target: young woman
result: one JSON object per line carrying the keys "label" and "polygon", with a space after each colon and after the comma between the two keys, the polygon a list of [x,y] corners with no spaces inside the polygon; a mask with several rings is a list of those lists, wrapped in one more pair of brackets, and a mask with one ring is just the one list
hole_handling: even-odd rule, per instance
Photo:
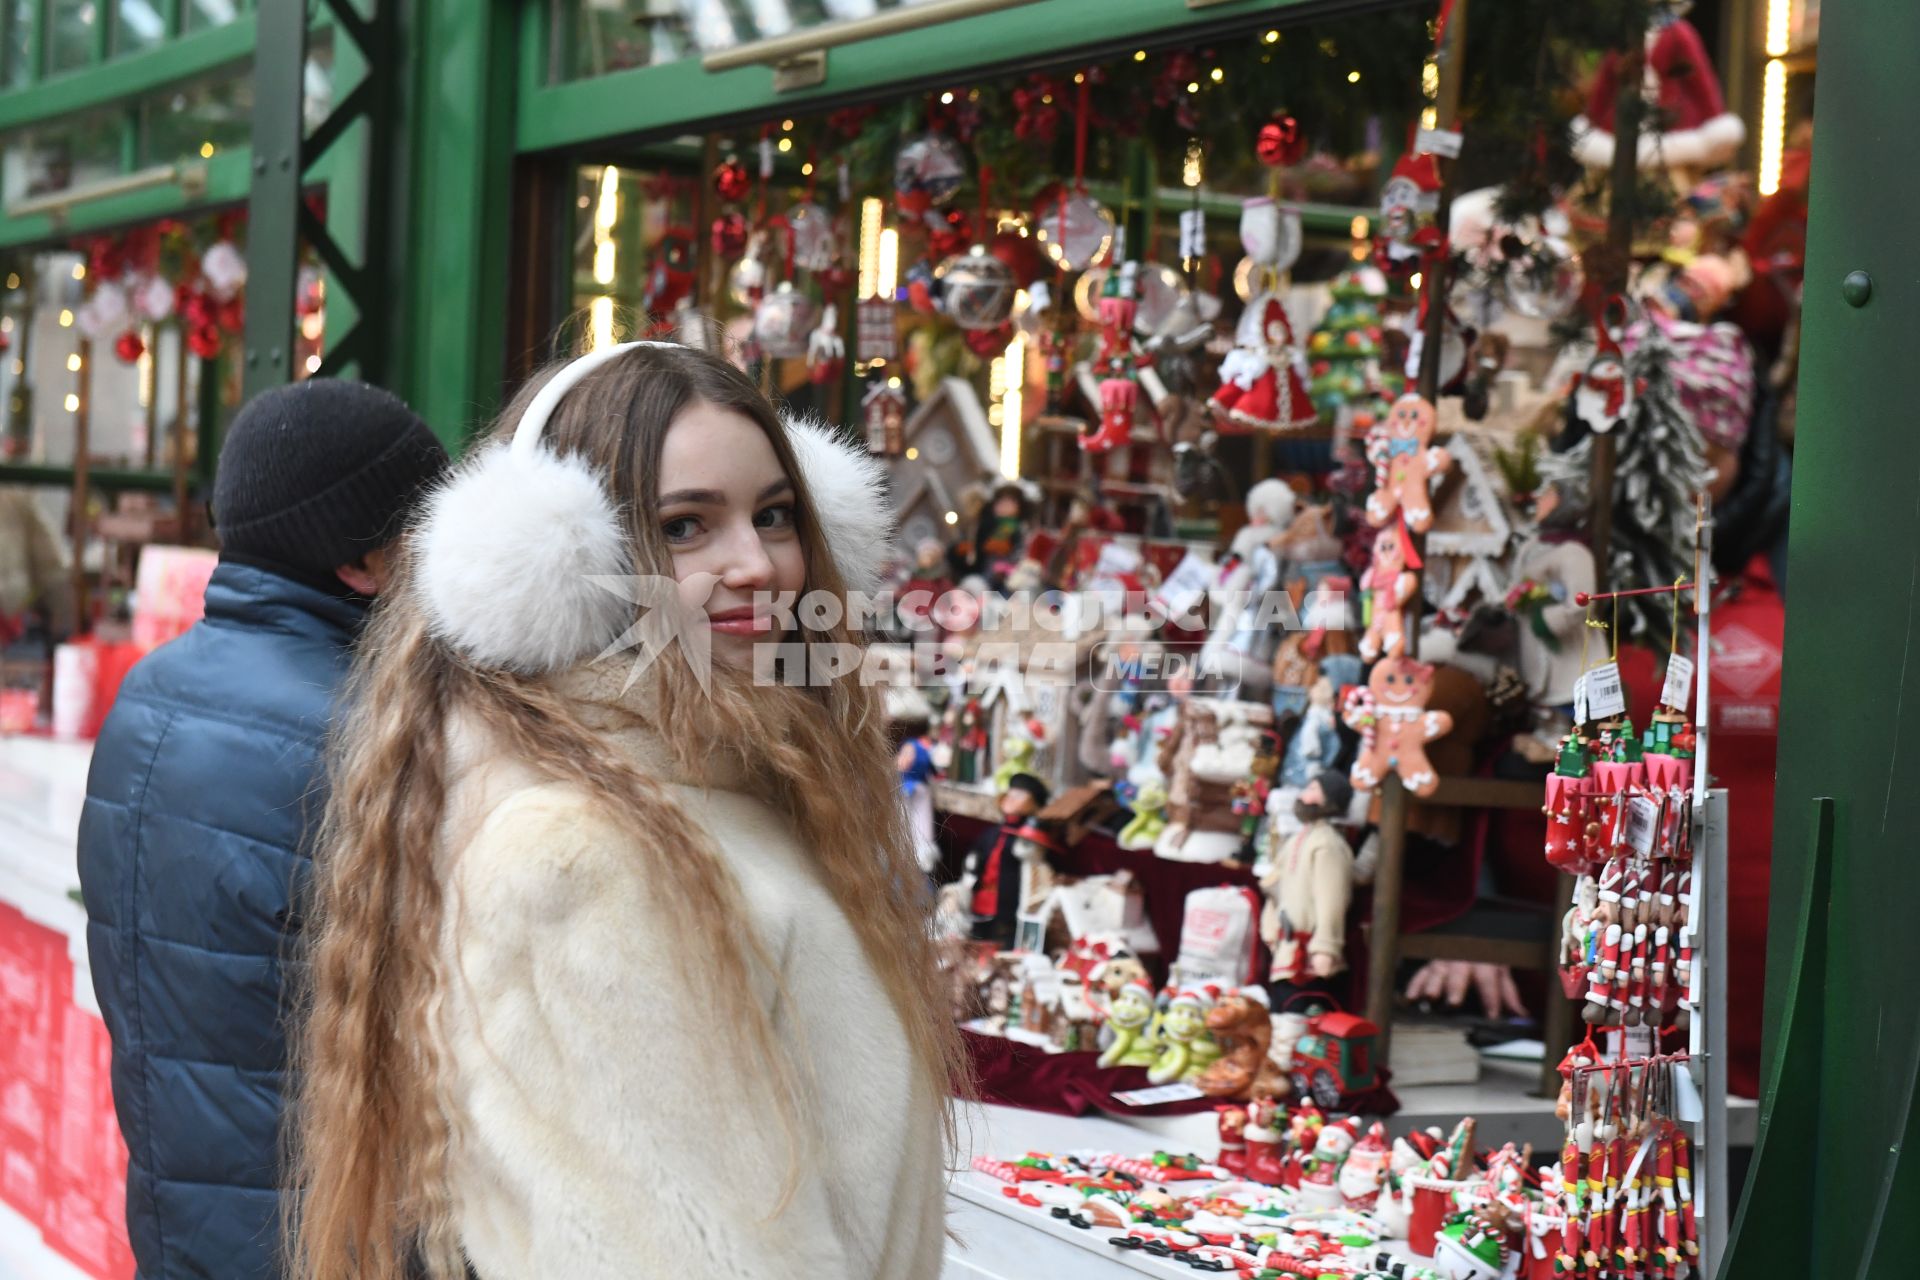
{"label": "young woman", "polygon": [[721,360],[684,348],[633,343],[548,372],[516,397],[488,442],[430,502],[367,637],[340,742],[320,858],[295,1162],[305,1199],[290,1235],[296,1274],[315,1280],[459,1277],[469,1263],[481,1280],[726,1276],[935,1277],[941,1268],[947,1103],[960,1058],[932,961],[924,894],[875,691],[848,676],[819,687],[773,686],[753,675],[756,643],[851,644],[830,613],[795,609],[795,631],[778,635],[772,596],[873,585],[886,512],[868,463],[813,426],[783,424],[749,380]]}

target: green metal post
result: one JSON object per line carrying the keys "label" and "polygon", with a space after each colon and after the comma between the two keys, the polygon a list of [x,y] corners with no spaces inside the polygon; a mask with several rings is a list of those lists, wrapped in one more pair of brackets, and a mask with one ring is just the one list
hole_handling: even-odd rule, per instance
{"label": "green metal post", "polygon": [[[1814,160],[1790,545],[1767,987],[1769,1083],[1818,1082],[1769,1092],[1745,1213],[1720,1274],[1723,1280],[1794,1276],[1878,1280],[1910,1276],[1920,1245],[1920,1212],[1888,1199],[1914,1186],[1920,1154],[1904,1140],[1913,1133],[1920,1038],[1920,991],[1910,977],[1920,966],[1920,879],[1913,871],[1913,832],[1920,827],[1920,791],[1906,780],[1920,744],[1920,718],[1905,709],[1905,684],[1920,677],[1913,655],[1920,562],[1920,513],[1911,426],[1909,318],[1920,305],[1920,254],[1911,231],[1920,178],[1886,162],[1886,140],[1920,132],[1920,97],[1912,93],[1912,50],[1920,45],[1920,7],[1907,0],[1829,0],[1822,15],[1820,141]],[[1830,858],[1830,930],[1810,939],[1794,924],[1820,915],[1811,858]]]}
{"label": "green metal post", "polygon": [[307,24],[304,4],[279,3],[266,6],[258,15],[253,77],[256,87],[251,147],[254,172],[248,207],[248,275],[243,384],[246,399],[293,377],[293,338],[303,122],[301,89],[306,55]]}

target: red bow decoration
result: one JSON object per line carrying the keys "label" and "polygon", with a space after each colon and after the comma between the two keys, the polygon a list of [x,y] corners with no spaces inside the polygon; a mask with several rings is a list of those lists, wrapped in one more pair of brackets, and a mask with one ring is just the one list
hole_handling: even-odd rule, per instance
{"label": "red bow decoration", "polygon": [[1306,157],[1307,141],[1296,118],[1287,114],[1261,127],[1256,144],[1256,152],[1262,163],[1272,167],[1290,167],[1298,164]]}

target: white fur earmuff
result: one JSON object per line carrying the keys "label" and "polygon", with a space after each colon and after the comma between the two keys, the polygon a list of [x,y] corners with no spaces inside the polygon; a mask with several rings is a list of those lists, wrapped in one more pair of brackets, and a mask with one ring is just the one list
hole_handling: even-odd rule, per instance
{"label": "white fur earmuff", "polygon": [[[595,369],[635,347],[678,344],[633,341],[584,355],[555,374],[529,405],[509,443],[492,445],[464,461],[427,501],[417,536],[420,587],[433,633],[477,663],[529,675],[563,670],[598,654],[632,624],[635,608],[629,599],[595,580],[632,574],[627,531],[603,481],[582,457],[557,455],[540,441],[546,423],[564,395]],[[783,419],[827,546],[850,590],[871,591],[878,586],[890,547],[892,516],[882,467],[815,420]]]}

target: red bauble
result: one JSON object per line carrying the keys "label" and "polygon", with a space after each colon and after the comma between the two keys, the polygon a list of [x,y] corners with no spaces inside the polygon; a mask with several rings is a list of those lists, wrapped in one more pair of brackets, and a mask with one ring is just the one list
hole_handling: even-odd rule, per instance
{"label": "red bauble", "polygon": [[188,329],[196,329],[210,326],[213,322],[213,306],[206,294],[197,290],[182,290],[178,299],[179,312]]}
{"label": "red bauble", "polygon": [[1003,325],[997,328],[985,330],[969,330],[964,332],[964,340],[972,352],[979,357],[988,358],[1004,353],[1011,340],[1011,326]]}
{"label": "red bauble", "polygon": [[745,251],[748,235],[748,227],[745,219],[739,212],[729,212],[715,219],[711,229],[711,245],[716,256],[729,260],[737,258]]}
{"label": "red bauble", "polygon": [[1031,235],[1022,235],[1014,231],[1003,231],[994,235],[989,244],[989,252],[1012,270],[1016,281],[1025,282],[1040,278],[1045,271],[1038,243]]}
{"label": "red bauble", "polygon": [[927,283],[922,280],[914,280],[907,285],[907,300],[911,309],[921,314],[934,315],[935,309],[931,291]]}
{"label": "red bauble", "polygon": [[969,219],[965,212],[955,209],[949,209],[930,228],[929,237],[930,258],[940,260],[966,252],[971,242]]}
{"label": "red bauble", "polygon": [[735,201],[743,199],[750,190],[751,180],[745,165],[736,159],[730,158],[715,168],[713,175],[714,189],[722,200]]}
{"label": "red bauble", "polygon": [[223,331],[236,334],[240,333],[244,327],[244,304],[240,299],[236,298],[218,305],[214,315],[215,325]]}
{"label": "red bauble", "polygon": [[202,325],[191,328],[188,335],[188,345],[193,354],[202,359],[213,359],[221,352],[222,340],[219,330],[209,325]]}
{"label": "red bauble", "polygon": [[1256,149],[1259,159],[1270,167],[1289,167],[1299,164],[1306,156],[1307,140],[1296,119],[1288,114],[1262,126],[1257,138]]}
{"label": "red bauble", "polygon": [[118,360],[130,365],[137,362],[146,349],[144,341],[137,332],[130,330],[121,334],[115,343],[114,349]]}

